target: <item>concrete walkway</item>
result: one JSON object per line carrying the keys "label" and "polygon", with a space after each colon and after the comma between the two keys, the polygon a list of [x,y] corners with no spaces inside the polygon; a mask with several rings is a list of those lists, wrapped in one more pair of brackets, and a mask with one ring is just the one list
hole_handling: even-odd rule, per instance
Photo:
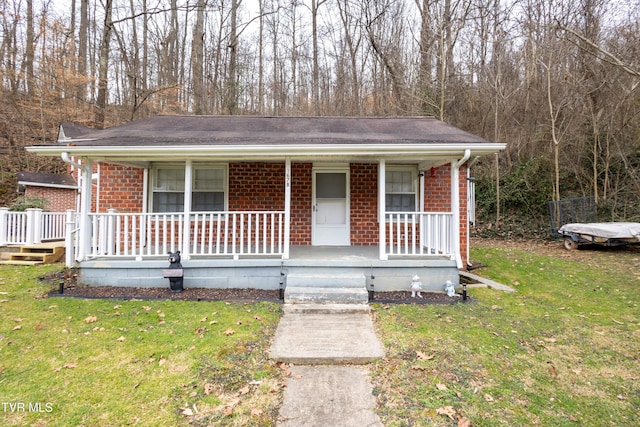
{"label": "concrete walkway", "polygon": [[368,304],[337,304],[333,305],[288,304],[283,307],[285,313],[279,324],[270,351],[271,357],[279,361],[292,364],[280,413],[279,427],[316,426],[354,427],[369,426],[383,426],[374,411],[376,404],[368,378],[368,369],[364,366],[353,366],[384,357],[384,349],[375,334]]}
{"label": "concrete walkway", "polygon": [[512,293],[517,292],[514,288],[474,274],[469,272],[464,271],[460,271],[460,276],[474,281],[478,283],[466,285],[468,288],[479,287],[487,287],[491,289]]}

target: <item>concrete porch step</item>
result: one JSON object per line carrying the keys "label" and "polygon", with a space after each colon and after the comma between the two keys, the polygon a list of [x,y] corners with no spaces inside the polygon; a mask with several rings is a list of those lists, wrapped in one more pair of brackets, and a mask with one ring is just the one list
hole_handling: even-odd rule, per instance
{"label": "concrete porch step", "polygon": [[315,304],[311,303],[303,304],[283,304],[283,310],[285,314],[370,314],[370,307],[368,303],[362,304],[345,304],[335,303]]}
{"label": "concrete porch step", "polygon": [[287,286],[285,290],[284,300],[285,304],[326,304],[330,303],[337,304],[364,304],[368,302],[368,293],[364,286],[360,288],[343,288],[311,287]]}
{"label": "concrete porch step", "polygon": [[363,273],[345,272],[336,274],[323,272],[315,272],[312,270],[305,272],[292,272],[286,275],[287,288],[304,287],[327,288],[338,288],[342,289],[349,288],[364,288],[366,285],[366,279]]}
{"label": "concrete porch step", "polygon": [[366,289],[366,276],[362,273],[344,272],[341,274],[336,274],[323,272],[311,271],[309,272],[292,272],[286,276],[286,285],[284,297],[285,303],[292,304],[363,304],[368,302],[368,293]]}

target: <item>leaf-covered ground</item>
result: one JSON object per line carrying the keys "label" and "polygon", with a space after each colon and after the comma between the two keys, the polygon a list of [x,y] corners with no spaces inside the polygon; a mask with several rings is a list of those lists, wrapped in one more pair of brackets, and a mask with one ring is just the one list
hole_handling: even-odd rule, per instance
{"label": "leaf-covered ground", "polygon": [[43,298],[48,289],[37,278],[53,273],[58,267],[17,267],[1,266],[0,271],[0,414],[0,425],[26,425],[59,426],[79,425],[96,426],[132,425],[274,425],[282,394],[283,380],[282,369],[266,355],[280,315],[280,305],[266,302],[252,303],[78,299],[72,298]]}
{"label": "leaf-covered ground", "polygon": [[640,253],[639,247],[609,249],[599,247],[567,252],[557,243],[475,242],[473,259],[488,265],[480,274],[516,288],[519,292],[510,294],[484,289],[473,289],[473,304],[446,306],[418,306],[376,305],[374,313],[378,330],[387,352],[387,358],[373,366],[372,379],[381,417],[386,426],[533,426],[627,426],[640,424]]}
{"label": "leaf-covered ground", "polygon": [[[640,248],[596,248],[567,252],[557,243],[474,242],[471,258],[488,266],[475,272],[518,289],[514,295],[485,289],[472,289],[470,304],[430,305],[372,304],[376,325],[388,357],[371,366],[373,391],[379,402],[378,411],[386,426],[518,426],[522,425],[597,426],[640,425]],[[1,267],[0,277],[0,424],[12,426],[123,425],[275,425],[289,369],[268,359],[267,350],[281,314],[278,302],[225,302],[43,298],[50,288],[38,279],[56,272],[59,267]]]}

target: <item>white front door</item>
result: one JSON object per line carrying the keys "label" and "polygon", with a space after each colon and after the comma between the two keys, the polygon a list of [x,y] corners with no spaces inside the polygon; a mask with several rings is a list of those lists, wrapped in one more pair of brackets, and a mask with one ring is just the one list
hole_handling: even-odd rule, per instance
{"label": "white front door", "polygon": [[313,222],[312,245],[345,246],[350,245],[349,202],[349,172],[348,168],[314,169],[313,174]]}

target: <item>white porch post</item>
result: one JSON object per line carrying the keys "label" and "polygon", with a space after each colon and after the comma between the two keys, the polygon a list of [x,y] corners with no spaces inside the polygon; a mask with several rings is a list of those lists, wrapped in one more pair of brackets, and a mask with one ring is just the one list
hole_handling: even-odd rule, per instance
{"label": "white porch post", "polygon": [[459,169],[469,158],[471,153],[469,149],[466,149],[464,155],[460,160],[452,162],[451,167],[451,204],[453,220],[452,223],[452,233],[454,254],[456,259],[457,269],[463,268],[463,264],[461,256],[460,235],[460,199],[459,201],[460,194],[459,187],[460,183],[459,176]]}
{"label": "white porch post", "polygon": [[379,235],[379,260],[385,260],[389,259],[386,253],[386,220],[385,216],[386,202],[386,163],[384,159],[379,159],[378,176],[378,199]]}
{"label": "white porch post", "polygon": [[289,259],[290,253],[290,231],[291,209],[291,159],[286,157],[285,162],[285,202],[284,225],[284,245],[282,259]]}
{"label": "white porch post", "polygon": [[80,220],[78,244],[78,260],[86,260],[91,250],[92,228],[89,215],[91,210],[92,188],[92,182],[93,160],[85,160],[82,165],[81,174],[80,214]]}
{"label": "white porch post", "polygon": [[190,243],[190,219],[192,199],[192,177],[193,169],[191,160],[187,160],[185,166],[184,198],[183,244],[181,251],[181,258],[187,260],[190,258],[190,249],[189,251]]}
{"label": "white porch post", "polygon": [[0,207],[0,245],[5,245],[7,242],[7,217],[9,212],[9,208],[5,207]]}
{"label": "white porch post", "polygon": [[73,267],[76,260],[75,257],[76,250],[73,237],[74,233],[74,229],[76,225],[75,215],[76,215],[75,211],[71,209],[66,211],[65,232],[65,266],[69,268]]}
{"label": "white porch post", "polygon": [[41,243],[41,236],[42,209],[36,208],[29,208],[25,210],[27,219],[26,224],[26,244],[30,245],[38,243]]}

